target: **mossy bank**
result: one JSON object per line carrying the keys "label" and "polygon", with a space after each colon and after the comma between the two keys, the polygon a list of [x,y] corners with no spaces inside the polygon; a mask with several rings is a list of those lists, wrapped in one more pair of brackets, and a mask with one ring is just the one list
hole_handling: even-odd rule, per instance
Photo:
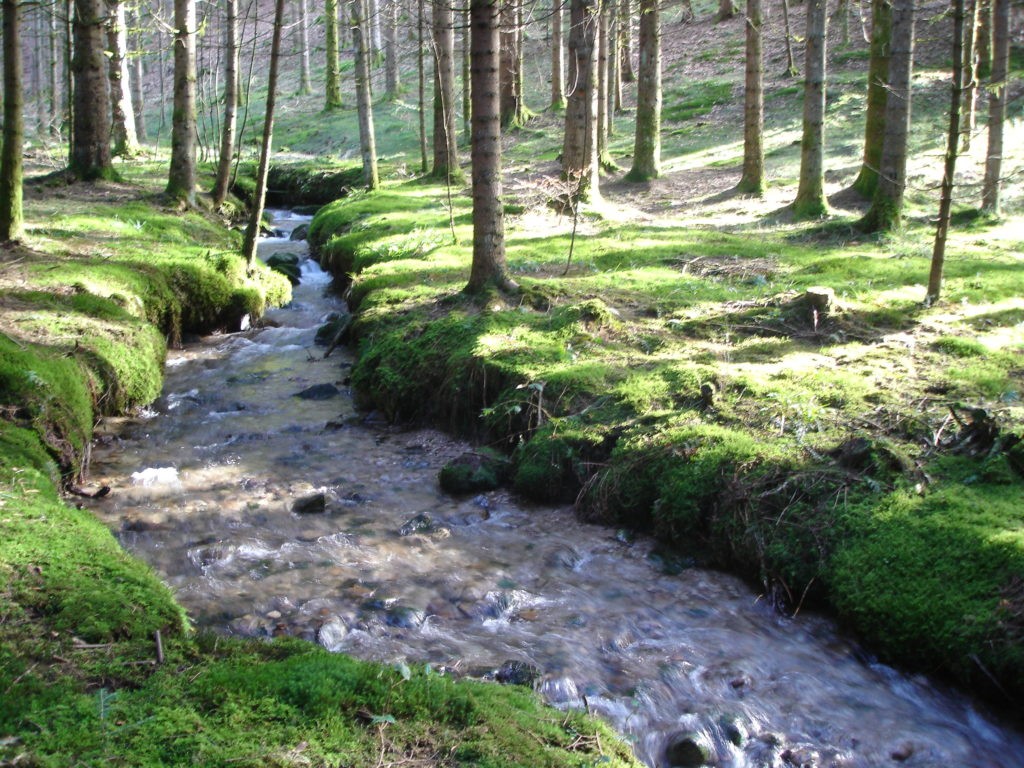
{"label": "mossy bank", "polygon": [[311,225],[311,241],[323,264],[348,281],[358,362],[351,377],[360,404],[393,420],[427,421],[470,436],[511,456],[510,485],[529,499],[572,502],[586,519],[654,534],[662,543],[666,569],[698,563],[731,569],[745,576],[785,612],[826,605],[886,659],[952,678],[1012,710],[1024,689],[1024,444],[1022,300],[1018,291],[1021,243],[1011,226],[975,218],[955,235],[958,258],[947,266],[945,303],[926,309],[921,303],[928,258],[916,244],[926,230],[912,228],[888,239],[852,239],[850,227],[754,226],[749,234],[691,227],[683,219],[624,224],[612,201],[586,217],[570,254],[571,222],[509,204],[508,262],[522,292],[472,297],[464,294],[471,248],[468,195],[456,195],[447,210],[443,188],[408,180],[325,206]]}
{"label": "mossy bank", "polygon": [[472,766],[533,766],[635,765],[627,750],[603,725],[583,715],[549,711],[526,689],[454,681],[427,668],[389,667],[356,661],[299,641],[251,642],[194,634],[180,605],[148,566],[126,554],[105,527],[61,492],[82,484],[93,424],[103,415],[122,413],[151,401],[160,391],[165,349],[190,334],[237,329],[245,316],[255,323],[265,307],[289,300],[288,279],[258,265],[250,272],[238,256],[239,238],[209,216],[167,209],[157,193],[160,167],[126,168],[129,183],[80,186],[30,186],[27,197],[28,236],[24,244],[3,250],[0,304],[0,504],[0,763],[29,766],[106,765],[376,765],[383,761],[420,760]]}

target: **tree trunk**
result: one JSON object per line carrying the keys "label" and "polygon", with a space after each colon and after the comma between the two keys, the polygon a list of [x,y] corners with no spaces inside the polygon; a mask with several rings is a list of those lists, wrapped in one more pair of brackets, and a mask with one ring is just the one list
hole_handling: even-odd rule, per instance
{"label": "tree trunk", "polygon": [[977,79],[977,46],[978,22],[980,7],[978,0],[970,0],[965,9],[964,49],[963,62],[964,67],[961,142],[961,151],[966,153],[970,150],[973,134],[976,127]]}
{"label": "tree trunk", "polygon": [[470,278],[465,290],[470,293],[480,293],[490,284],[502,289],[515,289],[515,284],[508,275],[506,263],[502,197],[500,99],[499,92],[500,42],[498,0],[470,0],[471,28],[472,159],[473,229],[473,248]]}
{"label": "tree trunk", "polygon": [[879,170],[885,137],[886,123],[887,83],[889,79],[890,49],[892,38],[892,0],[872,0],[872,31],[871,35],[863,161],[861,169],[852,186],[863,198],[871,199],[878,184]]}
{"label": "tree trunk", "polygon": [[989,92],[988,142],[982,197],[982,210],[1000,216],[1001,194],[1001,183],[1004,124],[1006,120],[1010,47],[1010,0],[994,0],[992,27],[993,31],[992,64]]}
{"label": "tree trunk", "polygon": [[925,304],[931,305],[938,301],[941,293],[946,243],[949,228],[956,162],[960,137],[961,108],[964,79],[964,48],[965,0],[953,0],[953,64],[949,121],[938,217]]}
{"label": "tree trunk", "polygon": [[363,170],[363,183],[369,190],[376,190],[379,186],[372,104],[370,89],[370,73],[368,43],[368,29],[365,13],[364,0],[352,0],[350,5],[352,30],[355,40],[355,75],[361,151]]}
{"label": "tree trunk", "polygon": [[994,0],[978,0],[979,5],[977,35],[977,69],[976,76],[980,79],[987,79],[991,77],[994,53],[993,26]]}
{"label": "tree trunk", "polygon": [[620,22],[620,66],[621,78],[623,82],[630,83],[636,81],[632,61],[632,14],[633,0],[620,0],[619,6]]}
{"label": "tree trunk", "polygon": [[827,17],[825,0],[807,0],[807,13],[803,129],[799,188],[793,209],[795,217],[799,219],[819,218],[826,215],[828,210],[824,192],[824,125],[826,90],[826,23]]}
{"label": "tree trunk", "polygon": [[906,178],[907,146],[910,123],[912,97],[911,85],[914,44],[914,0],[895,0],[891,8],[891,24],[889,68],[889,79],[886,89],[888,94],[884,117],[885,133],[881,143],[876,183],[871,206],[857,227],[865,231],[889,231],[898,227],[901,221]]}
{"label": "tree trunk", "polygon": [[[143,67],[143,58],[142,31],[137,31],[134,37],[134,54],[131,59],[133,72],[131,80],[133,91],[133,98],[132,102],[137,139],[141,143],[147,141],[147,131],[145,121],[145,115],[143,81],[144,72]],[[141,27],[141,9],[134,14],[135,25],[137,29]]]}
{"label": "tree trunk", "polygon": [[451,0],[432,0],[432,25],[434,56],[433,155],[433,176],[450,184],[461,183],[462,177],[458,160],[455,107],[454,46],[454,21]]}
{"label": "tree trunk", "polygon": [[196,168],[196,29],[195,0],[175,0],[174,75],[174,106],[171,136],[171,158],[167,194],[173,198],[181,200],[191,206],[195,204]]}
{"label": "tree trunk", "polygon": [[742,175],[737,187],[740,192],[762,197],[765,192],[764,154],[763,139],[764,113],[763,83],[762,20],[761,0],[747,0],[746,17],[745,95],[744,112],[744,155]]}
{"label": "tree trunk", "polygon": [[468,4],[463,7],[462,14],[462,92],[463,124],[465,136],[468,142],[471,135],[471,58],[470,54],[471,40],[470,10]]}
{"label": "tree trunk", "polygon": [[225,50],[226,66],[224,97],[224,111],[218,165],[212,197],[214,209],[220,208],[226,199],[230,184],[231,167],[234,156],[240,81],[239,67],[240,49],[238,34],[237,0],[226,0]]}
{"label": "tree trunk", "polygon": [[106,9],[104,0],[75,0],[75,10],[73,15],[74,37],[72,68],[74,78],[73,113],[69,171],[77,178],[85,181],[115,177],[110,148],[111,114],[106,69],[107,64],[104,52],[104,29]]}
{"label": "tree trunk", "polygon": [[632,181],[644,181],[658,177],[660,173],[660,121],[662,102],[661,63],[661,33],[659,0],[640,0],[639,15],[639,59],[634,153],[633,165],[626,179]]}
{"label": "tree trunk", "polygon": [[368,60],[376,56],[382,49],[382,39],[380,6],[378,0],[365,0],[364,10],[366,18],[368,56]]}
{"label": "tree trunk", "polygon": [[325,30],[326,63],[325,74],[325,111],[341,109],[342,105],[340,82],[338,51],[339,44],[338,35],[338,13],[337,0],[325,0],[324,20]]}
{"label": "tree trunk", "polygon": [[269,68],[266,108],[260,155],[257,172],[256,185],[251,206],[250,217],[243,241],[243,255],[250,269],[256,257],[256,246],[263,217],[270,159],[279,64],[285,0],[275,0],[275,10]]}
{"label": "tree trunk", "polygon": [[719,0],[719,9],[716,18],[719,22],[731,19],[736,16],[738,12],[738,8],[734,1],[735,0]]}
{"label": "tree trunk", "polygon": [[298,94],[304,96],[312,95],[313,91],[312,85],[309,34],[309,15],[308,0],[298,0],[299,32],[300,80]]}
{"label": "tree trunk", "polygon": [[2,0],[3,56],[3,143],[0,152],[0,241],[5,242],[17,241],[23,237],[24,228],[22,196],[23,192],[23,162],[22,158],[24,131],[23,121],[22,66],[20,36],[20,0]]}
{"label": "tree trunk", "polygon": [[562,28],[563,8],[563,0],[553,0],[551,27],[551,106],[552,110],[560,111],[564,109],[566,104],[565,95],[564,68],[564,44]]}
{"label": "tree trunk", "polygon": [[50,136],[57,139],[60,135],[61,105],[58,71],[58,31],[56,13],[56,5],[52,5],[49,9],[48,16],[48,28],[49,32],[48,41],[48,86],[49,106],[47,123]]}
{"label": "tree trunk", "polygon": [[600,0],[598,16],[597,101],[598,128],[597,137],[599,163],[602,168],[614,167],[608,148],[609,128],[610,117],[608,107],[609,84],[608,71],[610,33],[609,22],[608,5],[604,0]]}
{"label": "tree trunk", "polygon": [[573,188],[570,196],[575,200],[599,199],[599,189],[597,95],[596,79],[598,48],[597,44],[598,6],[596,0],[572,0],[568,41],[568,55],[576,73],[576,80],[567,102],[562,160],[563,173]]}
{"label": "tree trunk", "polygon": [[614,115],[621,112],[623,104],[622,99],[621,57],[620,50],[621,43],[620,24],[617,0],[609,0],[609,36],[608,77],[609,86],[608,101],[609,127],[609,135],[615,134]]}
{"label": "tree trunk", "polygon": [[796,77],[799,73],[795,63],[795,59],[792,44],[793,37],[789,17],[789,0],[782,0],[782,5],[784,25],[785,46],[787,59],[786,73],[791,77]]}
{"label": "tree trunk", "polygon": [[385,72],[385,97],[389,99],[397,98],[400,92],[400,77],[398,57],[398,28],[397,30],[399,7],[397,0],[384,0],[384,8],[385,20],[383,32],[383,37]]}
{"label": "tree trunk", "polygon": [[426,126],[425,63],[424,64],[426,34],[425,27],[425,0],[417,0],[417,40],[418,44],[417,55],[418,79],[418,105],[419,131],[421,154],[421,172],[426,174],[429,168],[428,149]]}
{"label": "tree trunk", "polygon": [[517,82],[519,78],[518,70],[520,59],[517,48],[518,37],[516,27],[517,16],[516,11],[520,0],[504,0],[501,5],[500,20],[501,60],[500,82],[501,102],[501,123],[503,128],[517,125],[516,121],[519,111]]}
{"label": "tree trunk", "polygon": [[126,15],[124,2],[118,1],[108,5],[111,11],[107,28],[107,36],[109,55],[109,75],[112,110],[113,155],[118,156],[132,156],[138,153],[139,147],[135,127],[129,75]]}

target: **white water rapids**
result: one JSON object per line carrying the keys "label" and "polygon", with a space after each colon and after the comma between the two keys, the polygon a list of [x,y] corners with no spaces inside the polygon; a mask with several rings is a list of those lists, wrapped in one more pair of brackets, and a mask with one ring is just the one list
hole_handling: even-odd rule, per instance
{"label": "white water rapids", "polygon": [[[697,568],[670,576],[660,571],[649,542],[621,540],[610,530],[578,523],[569,509],[526,506],[501,491],[469,499],[449,498],[437,488],[437,471],[469,447],[428,430],[404,431],[364,422],[354,410],[345,382],[353,358],[342,348],[326,359],[312,340],[321,321],[341,303],[326,291],[331,279],[309,260],[290,306],[268,313],[276,327],[208,338],[170,355],[164,395],[145,415],[109,422],[93,450],[92,479],[114,489],[106,499],[89,502],[129,550],[155,566],[199,625],[243,635],[299,634],[335,650],[374,660],[428,663],[456,674],[480,674],[510,661],[526,662],[541,670],[537,688],[557,707],[586,707],[613,722],[650,766],[678,765],[687,739],[723,768],[806,766],[930,766],[945,768],[1018,768],[1024,765],[1024,739],[963,695],[873,662],[827,620],[815,616],[780,617],[736,578]],[[433,532],[399,536],[400,527],[421,512],[443,526]],[[340,394],[325,400],[300,399],[295,393],[325,383],[339,387]],[[297,515],[293,503],[323,492],[325,512]],[[304,252],[305,244],[271,238],[262,248]],[[280,215],[275,225],[290,229],[298,219]]]}

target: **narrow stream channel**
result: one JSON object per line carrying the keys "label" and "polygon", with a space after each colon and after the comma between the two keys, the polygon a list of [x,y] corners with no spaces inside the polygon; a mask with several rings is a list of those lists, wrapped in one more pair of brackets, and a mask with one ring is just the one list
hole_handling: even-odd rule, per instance
{"label": "narrow stream channel", "polygon": [[[301,635],[334,650],[374,660],[428,663],[456,674],[514,676],[533,667],[541,673],[536,687],[556,706],[586,708],[611,720],[650,766],[682,765],[698,746],[721,768],[919,766],[950,768],[1019,768],[1024,765],[1024,736],[986,717],[964,696],[871,662],[827,620],[811,616],[781,618],[738,579],[698,568],[667,576],[660,570],[647,541],[621,541],[608,529],[580,524],[568,508],[529,507],[500,492],[459,500],[442,494],[435,479],[440,468],[469,447],[430,430],[398,431],[357,415],[345,384],[353,358],[341,348],[325,360],[313,337],[323,319],[342,304],[327,291],[331,279],[308,259],[291,305],[267,314],[273,328],[205,339],[169,356],[164,396],[140,417],[109,422],[92,450],[92,479],[114,489],[106,499],[89,503],[131,552],[151,563],[176,592],[198,625],[248,636]],[[262,251],[303,252],[306,244],[268,238]],[[303,219],[278,212],[277,226],[288,231]]]}

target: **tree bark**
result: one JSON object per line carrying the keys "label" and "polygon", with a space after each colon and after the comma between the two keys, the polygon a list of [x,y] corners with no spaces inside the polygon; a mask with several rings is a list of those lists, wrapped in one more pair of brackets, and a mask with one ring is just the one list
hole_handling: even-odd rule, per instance
{"label": "tree bark", "polygon": [[564,44],[562,27],[563,9],[563,0],[553,0],[551,24],[551,100],[550,105],[553,110],[560,111],[564,109],[566,104],[565,95],[564,68]]}
{"label": "tree bark", "polygon": [[377,163],[372,103],[370,88],[370,73],[368,43],[368,32],[364,0],[352,0],[350,5],[352,30],[355,41],[355,76],[361,152],[363,171],[363,184],[370,190],[375,190],[380,186]]}
{"label": "tree bark", "polygon": [[418,105],[419,131],[421,155],[421,173],[427,173],[429,166],[426,122],[425,65],[424,61],[426,33],[425,28],[425,0],[417,0],[417,35]]}
{"label": "tree bark", "polygon": [[400,94],[400,74],[398,58],[398,31],[397,27],[399,7],[397,0],[384,0],[384,13],[385,17],[383,31],[383,37],[385,72],[385,97],[389,99],[395,99]]}
{"label": "tree bark", "polygon": [[506,261],[502,199],[500,97],[499,72],[500,65],[499,0],[470,0],[471,27],[472,137],[473,250],[470,278],[465,290],[469,293],[479,293],[491,284],[501,289],[513,289],[517,286],[508,275]]}
{"label": "tree bark", "polygon": [[577,76],[567,102],[562,160],[563,173],[573,188],[572,199],[599,199],[599,186],[597,96],[596,78],[598,49],[597,43],[598,7],[596,0],[572,0],[568,44],[568,54]]}
{"label": "tree bark", "polygon": [[988,141],[982,197],[982,210],[999,217],[1001,204],[1001,183],[1004,124],[1006,120],[1010,47],[1010,0],[994,0],[992,27],[993,31],[992,64],[989,93]]}
{"label": "tree bark", "polygon": [[597,138],[599,162],[602,168],[614,167],[608,148],[610,115],[608,110],[609,96],[609,81],[608,72],[610,32],[609,22],[608,5],[604,0],[600,0],[598,14],[597,100],[598,127]]}
{"label": "tree bark", "polygon": [[[143,82],[144,73],[143,58],[142,31],[137,31],[134,37],[134,53],[131,59],[133,72],[131,80],[133,91],[132,105],[134,110],[134,119],[137,137],[140,143],[147,141],[147,132],[145,120],[145,112]],[[141,9],[135,12],[134,20],[137,30],[141,25]]]}
{"label": "tree bark", "polygon": [[961,133],[961,151],[966,153],[970,150],[973,134],[976,127],[977,85],[977,46],[978,22],[980,7],[978,0],[970,0],[965,9],[963,65],[964,69],[963,80],[962,128]]}
{"label": "tree bark", "polygon": [[871,206],[857,227],[865,231],[890,231],[899,227],[901,222],[906,179],[907,149],[912,99],[911,85],[914,44],[914,0],[894,0],[891,10],[891,25],[888,93],[884,118],[885,132],[880,153],[876,184]]}
{"label": "tree bark", "polygon": [[661,33],[659,0],[640,0],[639,13],[639,38],[638,45],[639,57],[636,120],[633,165],[626,178],[631,181],[644,181],[660,176],[660,122],[662,103],[661,62]]}
{"label": "tree bark", "polygon": [[48,40],[48,90],[49,102],[48,127],[50,136],[55,138],[60,136],[61,109],[60,88],[58,74],[58,31],[56,13],[56,4],[49,7],[48,18],[49,35]]}
{"label": "tree bark", "polygon": [[229,191],[232,162],[234,158],[240,82],[239,66],[240,48],[238,33],[237,0],[226,0],[225,49],[226,66],[224,96],[224,112],[217,172],[212,196],[214,209],[223,205]]}
{"label": "tree bark", "polygon": [[338,35],[338,13],[337,0],[325,0],[324,20],[325,30],[326,63],[325,70],[325,111],[341,109],[342,105],[340,82],[338,51],[339,44]]}
{"label": "tree bark", "polygon": [[174,75],[174,105],[171,136],[171,158],[167,194],[192,206],[195,204],[196,170],[196,16],[194,0],[175,0]]}
{"label": "tree bark", "polygon": [[716,18],[719,22],[731,19],[736,16],[738,12],[738,8],[734,0],[719,0],[719,9]]}
{"label": "tree bark", "polygon": [[69,170],[74,177],[85,181],[115,177],[110,147],[111,115],[104,49],[104,28],[106,8],[103,0],[76,0],[73,17],[74,39],[74,52],[71,66],[74,78],[73,113]]}
{"label": "tree bark", "polygon": [[793,37],[789,17],[789,0],[782,0],[782,5],[784,25],[785,46],[787,59],[786,73],[791,77],[796,77],[799,73],[795,63],[795,59],[792,44]]}
{"label": "tree bark", "polygon": [[501,7],[500,16],[501,60],[500,82],[501,96],[501,122],[503,128],[518,127],[521,111],[519,82],[520,78],[521,57],[518,45],[518,18],[517,13],[521,0],[504,0]]}
{"label": "tree bark", "polygon": [[126,15],[124,2],[119,0],[109,5],[110,13],[107,29],[108,49],[110,53],[109,62],[109,75],[112,110],[113,155],[118,156],[132,156],[138,153],[139,147],[135,126],[129,71]]}
{"label": "tree bark", "polygon": [[991,77],[994,53],[993,26],[994,0],[978,0],[979,6],[977,37],[977,70],[976,74],[979,79],[987,79]]}
{"label": "tree bark", "polygon": [[826,90],[826,23],[827,17],[825,0],[807,0],[803,130],[799,187],[793,209],[795,217],[799,219],[819,218],[826,215],[828,210],[824,192],[824,125]]}
{"label": "tree bark", "polygon": [[765,190],[764,150],[763,143],[764,110],[763,83],[762,19],[761,0],[747,0],[746,15],[746,42],[744,124],[744,157],[742,175],[737,187],[739,192],[763,197]]}
{"label": "tree bark", "polygon": [[932,305],[940,299],[945,257],[945,249],[949,227],[957,156],[960,137],[961,109],[964,80],[964,50],[965,0],[953,0],[953,64],[949,121],[938,217],[925,304]]}
{"label": "tree bark", "polygon": [[889,79],[890,51],[892,40],[892,0],[872,0],[872,22],[864,142],[863,163],[857,178],[852,186],[863,198],[871,199],[878,184],[880,163],[885,139],[886,121],[887,83]]}
{"label": "tree bark", "polygon": [[635,76],[632,61],[632,14],[633,0],[620,0],[619,6],[620,20],[620,67],[622,82],[631,83],[635,81]]}
{"label": "tree bark", "polygon": [[432,25],[434,56],[433,153],[433,176],[450,184],[460,183],[462,179],[458,158],[455,106],[454,45],[454,21],[451,0],[432,0]]}
{"label": "tree bark", "polygon": [[264,212],[272,139],[282,32],[284,17],[285,0],[275,0],[275,11],[268,77],[268,85],[265,116],[255,190],[250,212],[250,217],[243,241],[243,255],[250,269],[256,257],[256,246]]}
{"label": "tree bark", "polygon": [[298,0],[298,6],[299,38],[298,36],[300,63],[300,81],[298,93],[303,96],[307,96],[313,93],[311,74],[311,65],[309,31],[309,15],[308,0]]}
{"label": "tree bark", "polygon": [[0,242],[20,241],[24,233],[23,204],[23,162],[22,155],[24,139],[21,46],[20,42],[21,10],[19,0],[2,0],[3,58],[3,144],[0,150]]}

